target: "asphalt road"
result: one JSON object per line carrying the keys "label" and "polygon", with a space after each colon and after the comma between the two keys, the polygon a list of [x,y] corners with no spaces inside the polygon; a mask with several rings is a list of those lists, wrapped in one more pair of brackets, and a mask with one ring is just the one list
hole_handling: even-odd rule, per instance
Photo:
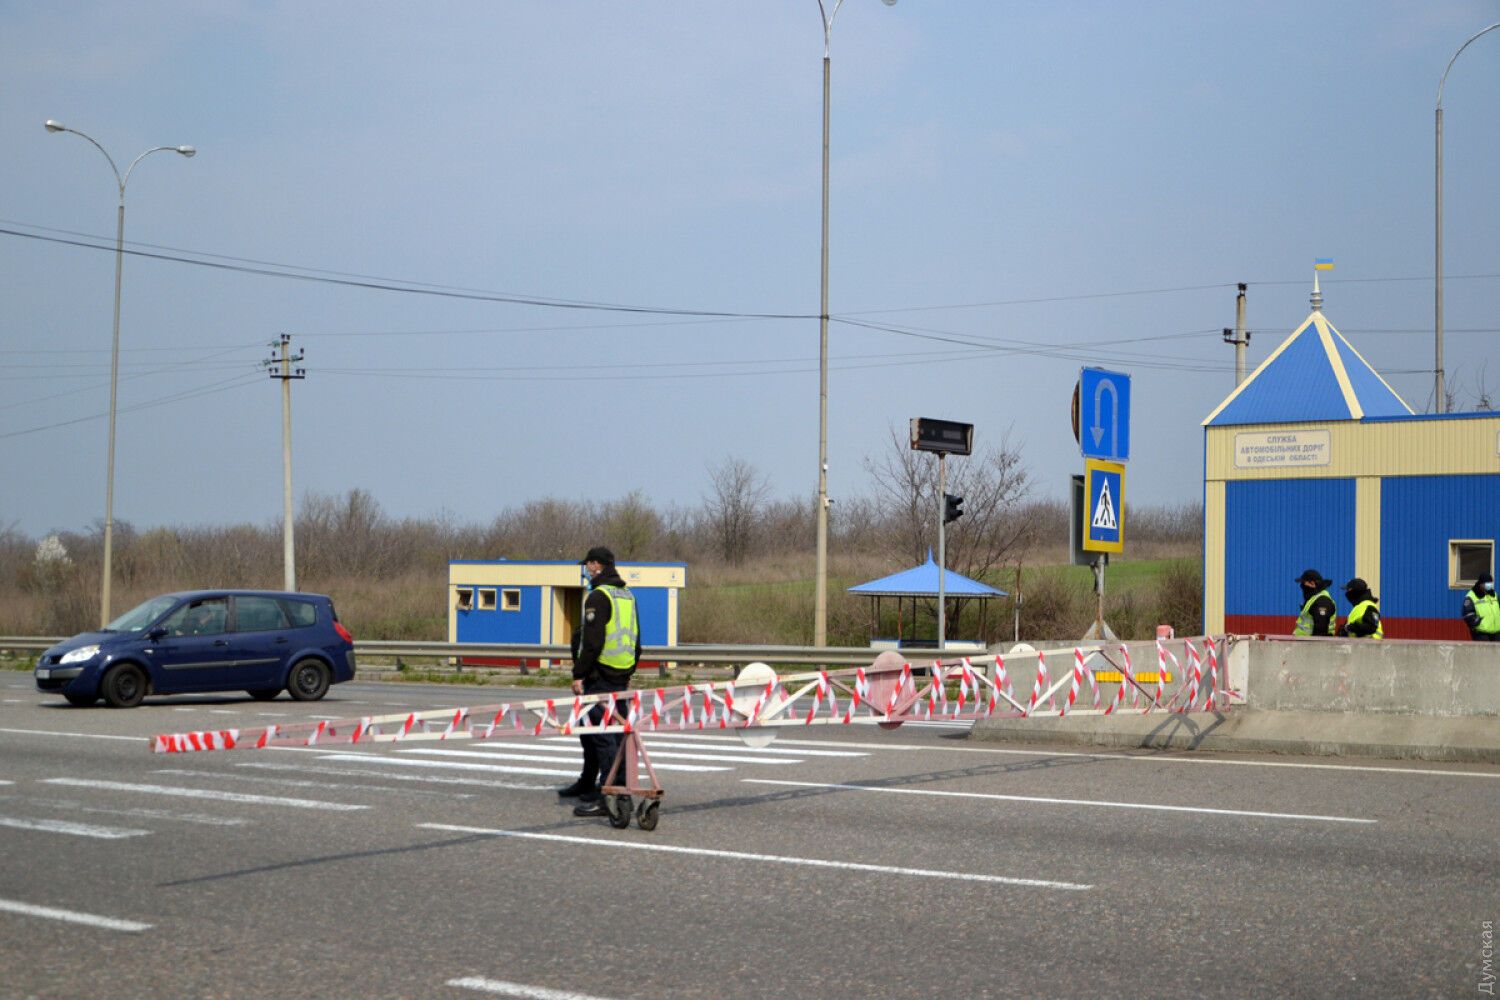
{"label": "asphalt road", "polygon": [[648,738],[667,792],[655,832],[573,817],[552,790],[577,774],[577,742],[522,739],[497,744],[151,754],[145,737],[157,733],[495,702],[537,693],[366,682],[337,686],[323,703],[255,702],[240,696],[154,698],[137,710],[77,709],[34,690],[28,673],[0,672],[0,997],[340,997],[729,998],[1012,997],[1452,997],[1476,995],[1485,981],[1483,926],[1500,919],[1500,768],[1307,758],[1103,753],[967,743],[960,727],[813,727],[754,752],[720,733]]}

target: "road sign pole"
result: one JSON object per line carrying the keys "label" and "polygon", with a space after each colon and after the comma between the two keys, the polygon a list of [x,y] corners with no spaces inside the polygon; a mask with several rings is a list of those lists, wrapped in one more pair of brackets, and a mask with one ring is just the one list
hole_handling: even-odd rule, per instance
{"label": "road sign pole", "polygon": [[945,542],[947,511],[945,462],[946,454],[939,451],[939,485],[937,498],[939,531],[938,538],[938,598],[937,621],[937,639],[939,656],[946,642],[945,572],[946,560]]}

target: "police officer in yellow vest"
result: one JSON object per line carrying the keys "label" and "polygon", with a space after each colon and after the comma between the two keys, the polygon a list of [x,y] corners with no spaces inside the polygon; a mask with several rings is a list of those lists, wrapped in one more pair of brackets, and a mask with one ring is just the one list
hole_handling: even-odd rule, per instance
{"label": "police officer in yellow vest", "polygon": [[1307,569],[1297,579],[1301,593],[1302,607],[1294,627],[1293,636],[1332,636],[1336,615],[1336,604],[1327,591],[1333,582],[1325,578],[1315,569]]}
{"label": "police officer in yellow vest", "polygon": [[1462,608],[1463,618],[1474,640],[1500,642],[1500,599],[1496,595],[1493,578],[1490,573],[1480,573],[1473,587],[1465,596]]}
{"label": "police officer in yellow vest", "polygon": [[1344,585],[1345,595],[1352,607],[1344,625],[1339,627],[1338,634],[1345,637],[1360,638],[1383,639],[1383,627],[1378,606],[1378,599],[1371,593],[1366,581],[1355,576]]}
{"label": "police officer in yellow vest", "polygon": [[[582,562],[590,578],[590,590],[584,601],[582,625],[578,633],[574,659],[572,689],[576,695],[626,691],[640,656],[640,632],[635,600],[617,571],[613,553],[602,545],[590,549]],[[617,734],[579,735],[583,750],[583,770],[575,784],[559,791],[562,797],[578,797],[580,801],[573,814],[580,816],[607,816],[599,791],[617,753],[621,737]],[[597,724],[606,716],[602,703],[590,711],[589,718]]]}

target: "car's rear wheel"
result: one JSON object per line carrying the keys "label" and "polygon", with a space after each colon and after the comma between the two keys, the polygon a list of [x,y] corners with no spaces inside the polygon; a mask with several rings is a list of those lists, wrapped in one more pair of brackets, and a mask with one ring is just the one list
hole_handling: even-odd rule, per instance
{"label": "car's rear wheel", "polygon": [[331,683],[331,676],[327,665],[315,659],[304,659],[293,665],[288,680],[287,689],[292,698],[299,701],[313,701],[321,699],[326,693]]}
{"label": "car's rear wheel", "polygon": [[65,693],[64,696],[71,705],[78,707],[85,707],[92,706],[98,699],[98,695],[85,695],[81,694]]}
{"label": "car's rear wheel", "polygon": [[256,700],[267,701],[275,699],[280,693],[281,689],[277,688],[269,688],[267,689],[249,689],[246,693]]}
{"label": "car's rear wheel", "polygon": [[105,677],[101,687],[102,696],[108,705],[115,708],[132,708],[138,706],[145,697],[147,686],[146,676],[138,666],[128,663],[113,668]]}

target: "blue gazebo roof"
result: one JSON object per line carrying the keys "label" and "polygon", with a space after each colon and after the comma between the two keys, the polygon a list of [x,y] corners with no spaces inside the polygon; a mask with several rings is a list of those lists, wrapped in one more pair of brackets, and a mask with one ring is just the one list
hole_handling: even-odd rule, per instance
{"label": "blue gazebo roof", "polygon": [[[877,597],[934,597],[938,596],[939,570],[929,550],[926,562],[910,569],[848,588],[847,592],[858,595]],[[950,570],[944,570],[942,579],[945,597],[954,598],[976,598],[987,599],[1009,596],[1005,592],[976,581]]]}
{"label": "blue gazebo roof", "polygon": [[1206,426],[1301,422],[1411,416],[1413,411],[1326,318],[1318,308],[1239,386],[1202,423]]}

